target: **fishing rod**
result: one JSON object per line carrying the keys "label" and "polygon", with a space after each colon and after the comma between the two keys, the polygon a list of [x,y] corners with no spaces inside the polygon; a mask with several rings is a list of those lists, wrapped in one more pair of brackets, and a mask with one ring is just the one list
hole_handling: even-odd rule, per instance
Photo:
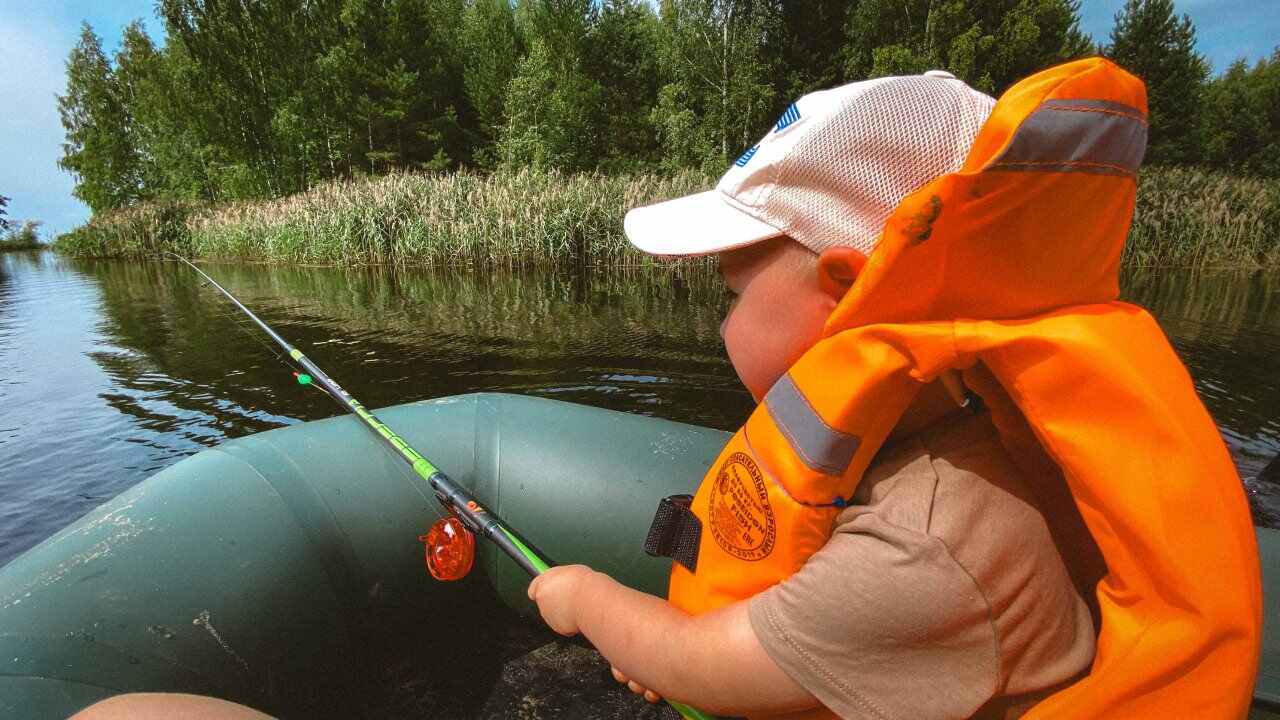
{"label": "fishing rod", "polygon": [[458,580],[470,570],[475,540],[462,534],[456,526],[450,527],[449,518],[458,518],[469,533],[477,534],[493,542],[509,557],[533,577],[549,569],[547,562],[525,544],[503,523],[466,490],[453,481],[353,397],[308,357],[293,346],[205,272],[185,258],[173,253],[167,253],[190,267],[241,311],[261,329],[304,371],[293,373],[299,384],[317,386],[351,413],[355,415],[424,480],[447,513],[422,539],[427,545],[427,565],[433,576],[441,580]]}
{"label": "fishing rod", "polygon": [[[426,545],[426,562],[431,575],[440,580],[459,580],[470,571],[474,558],[474,535],[478,534],[492,542],[531,576],[537,576],[549,569],[548,563],[519,539],[516,534],[466,490],[457,484],[374,415],[299,350],[288,342],[216,281],[185,257],[170,252],[166,254],[184,263],[215,288],[259,327],[305,372],[293,372],[298,384],[318,387],[351,413],[357,416],[426,482],[446,512],[446,516],[437,521],[425,535],[419,537]],[[678,702],[666,700],[685,720],[717,720],[714,716]]]}

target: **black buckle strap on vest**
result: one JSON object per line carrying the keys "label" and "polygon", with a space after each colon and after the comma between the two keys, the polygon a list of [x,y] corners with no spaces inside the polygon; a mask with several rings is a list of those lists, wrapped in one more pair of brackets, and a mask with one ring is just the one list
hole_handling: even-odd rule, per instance
{"label": "black buckle strap on vest", "polygon": [[685,494],[665,497],[660,501],[644,544],[644,550],[648,555],[656,557],[668,557],[683,565],[691,572],[696,571],[697,560],[702,527],[699,519],[690,509],[693,496]]}

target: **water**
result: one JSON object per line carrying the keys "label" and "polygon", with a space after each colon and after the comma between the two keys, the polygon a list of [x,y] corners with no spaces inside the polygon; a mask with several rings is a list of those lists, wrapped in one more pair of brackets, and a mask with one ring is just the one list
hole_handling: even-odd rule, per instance
{"label": "water", "polygon": [[[338,413],[337,406],[321,392],[300,388],[270,346],[188,269],[173,263],[79,262],[46,253],[0,254],[0,565],[99,504],[165,466],[226,439]],[[704,274],[617,272],[582,277],[545,274],[501,275],[210,265],[215,277],[371,407],[480,390],[533,394],[728,429],[743,421],[752,405],[724,356],[717,330],[725,302],[717,283]],[[1280,526],[1280,488],[1254,478],[1280,447],[1280,277],[1271,274],[1137,273],[1126,279],[1125,297],[1152,308],[1187,364],[1242,473],[1258,523]]]}

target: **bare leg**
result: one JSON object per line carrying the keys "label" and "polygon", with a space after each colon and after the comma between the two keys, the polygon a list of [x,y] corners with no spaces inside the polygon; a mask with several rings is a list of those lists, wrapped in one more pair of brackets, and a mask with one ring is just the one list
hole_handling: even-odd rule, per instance
{"label": "bare leg", "polygon": [[98,702],[74,715],[70,720],[273,720],[269,716],[247,707],[215,698],[194,695],[167,693],[137,693],[117,696]]}

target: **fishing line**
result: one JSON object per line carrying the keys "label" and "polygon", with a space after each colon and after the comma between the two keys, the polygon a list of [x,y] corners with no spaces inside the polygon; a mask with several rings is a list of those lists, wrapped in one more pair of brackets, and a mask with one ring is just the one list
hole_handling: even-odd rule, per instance
{"label": "fishing line", "polygon": [[[243,334],[254,341],[258,345],[265,349],[277,360],[288,363],[275,347],[265,341],[259,333],[252,332],[246,323],[245,317],[240,313],[236,313],[229,310],[220,309],[220,304],[214,304],[213,316],[227,319]],[[199,282],[199,290],[217,291],[206,281],[202,279]]]}

